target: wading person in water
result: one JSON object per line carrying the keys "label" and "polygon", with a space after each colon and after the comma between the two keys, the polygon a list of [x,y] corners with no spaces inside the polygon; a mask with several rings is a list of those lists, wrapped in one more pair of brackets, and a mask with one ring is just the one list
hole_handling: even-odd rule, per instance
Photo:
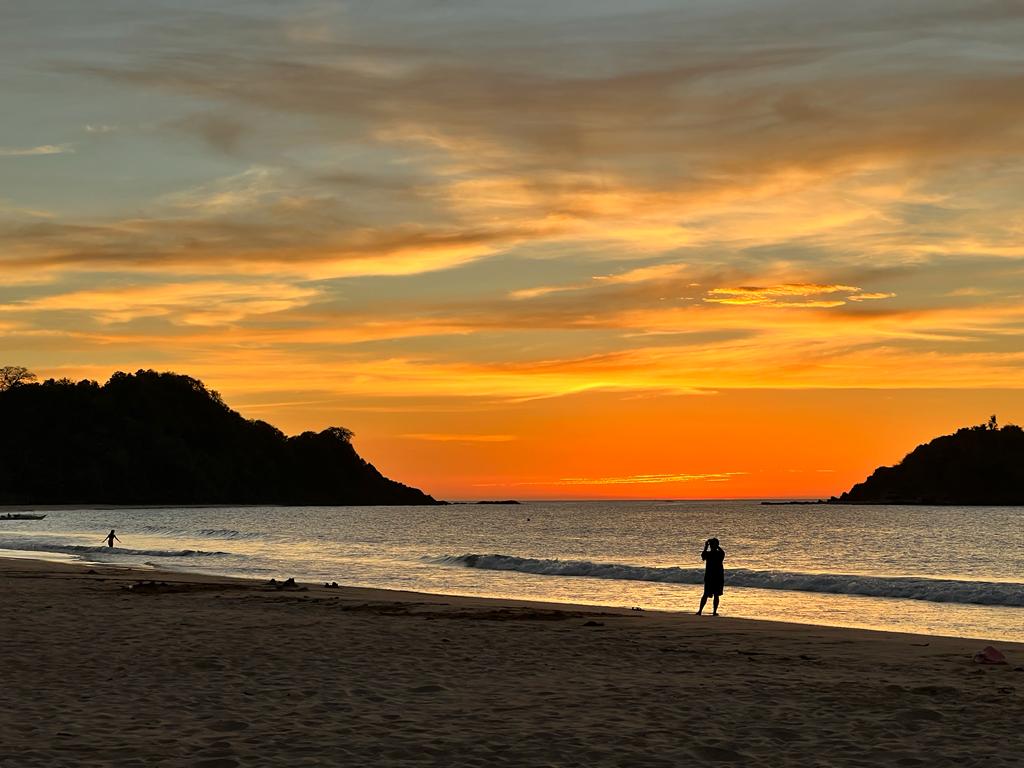
{"label": "wading person in water", "polygon": [[709,596],[713,596],[713,615],[718,615],[719,601],[724,589],[724,567],[725,551],[721,549],[717,538],[711,538],[704,542],[704,549],[701,554],[701,558],[706,564],[704,583],[704,589],[697,615],[701,615],[704,609]]}
{"label": "wading person in water", "polygon": [[[108,547],[113,548],[114,546],[114,542],[116,541],[120,544],[120,540],[116,537],[114,529],[112,529],[109,534],[105,537]],[[717,606],[717,600],[716,603]]]}

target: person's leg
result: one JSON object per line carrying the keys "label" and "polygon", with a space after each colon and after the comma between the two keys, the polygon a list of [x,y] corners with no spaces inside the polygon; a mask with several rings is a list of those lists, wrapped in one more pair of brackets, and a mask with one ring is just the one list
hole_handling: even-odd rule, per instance
{"label": "person's leg", "polygon": [[702,595],[698,612],[697,610],[697,615],[701,615],[705,607],[708,597],[706,593]]}
{"label": "person's leg", "polygon": [[718,611],[720,596],[716,594],[713,599],[713,615],[717,615]]}

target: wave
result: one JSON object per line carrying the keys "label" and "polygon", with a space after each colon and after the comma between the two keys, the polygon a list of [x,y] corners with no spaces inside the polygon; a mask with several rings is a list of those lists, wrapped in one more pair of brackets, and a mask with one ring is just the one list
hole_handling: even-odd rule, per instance
{"label": "wave", "polygon": [[210,557],[228,555],[232,553],[217,551],[208,551],[187,549],[175,550],[156,550],[123,548],[119,547],[111,548],[104,545],[75,545],[20,540],[14,541],[0,542],[0,549],[6,549],[22,551],[57,552],[81,556],[95,554],[102,554],[126,556],[167,557]]}
{"label": "wave", "polygon": [[146,525],[138,529],[141,533],[181,538],[207,538],[232,540],[261,538],[261,534],[250,532],[245,532],[232,529],[207,529],[189,530],[168,526]]}
{"label": "wave", "polygon": [[[914,577],[882,577],[876,576],[770,571],[730,568],[726,574],[726,586],[920,600],[932,602],[1024,607],[1024,583],[949,580]],[[466,554],[426,559],[438,564],[490,570],[511,571],[541,575],[581,577],[666,583],[693,584],[703,583],[704,570],[699,568],[651,567],[569,560],[527,558],[498,554]]]}

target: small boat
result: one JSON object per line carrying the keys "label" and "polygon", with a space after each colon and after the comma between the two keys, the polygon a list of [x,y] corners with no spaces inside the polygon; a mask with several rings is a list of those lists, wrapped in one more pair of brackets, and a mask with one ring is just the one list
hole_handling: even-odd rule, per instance
{"label": "small boat", "polygon": [[47,516],[44,514],[9,513],[4,515],[0,515],[0,521],[7,520],[39,520],[43,519]]}

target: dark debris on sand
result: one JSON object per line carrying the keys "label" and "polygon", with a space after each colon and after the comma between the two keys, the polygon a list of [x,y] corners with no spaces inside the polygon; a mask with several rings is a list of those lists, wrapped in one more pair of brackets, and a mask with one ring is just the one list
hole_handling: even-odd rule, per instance
{"label": "dark debris on sand", "polygon": [[133,584],[121,587],[124,591],[130,594],[144,594],[148,595],[157,594],[211,592],[222,591],[232,589],[245,589],[249,586],[242,584],[206,583],[197,583],[169,582],[151,580],[147,581],[140,580]]}
{"label": "dark debris on sand", "polygon": [[278,581],[272,577],[266,586],[279,590],[302,591],[308,591],[308,587],[301,586],[296,583],[294,578],[291,577],[283,581]]}

